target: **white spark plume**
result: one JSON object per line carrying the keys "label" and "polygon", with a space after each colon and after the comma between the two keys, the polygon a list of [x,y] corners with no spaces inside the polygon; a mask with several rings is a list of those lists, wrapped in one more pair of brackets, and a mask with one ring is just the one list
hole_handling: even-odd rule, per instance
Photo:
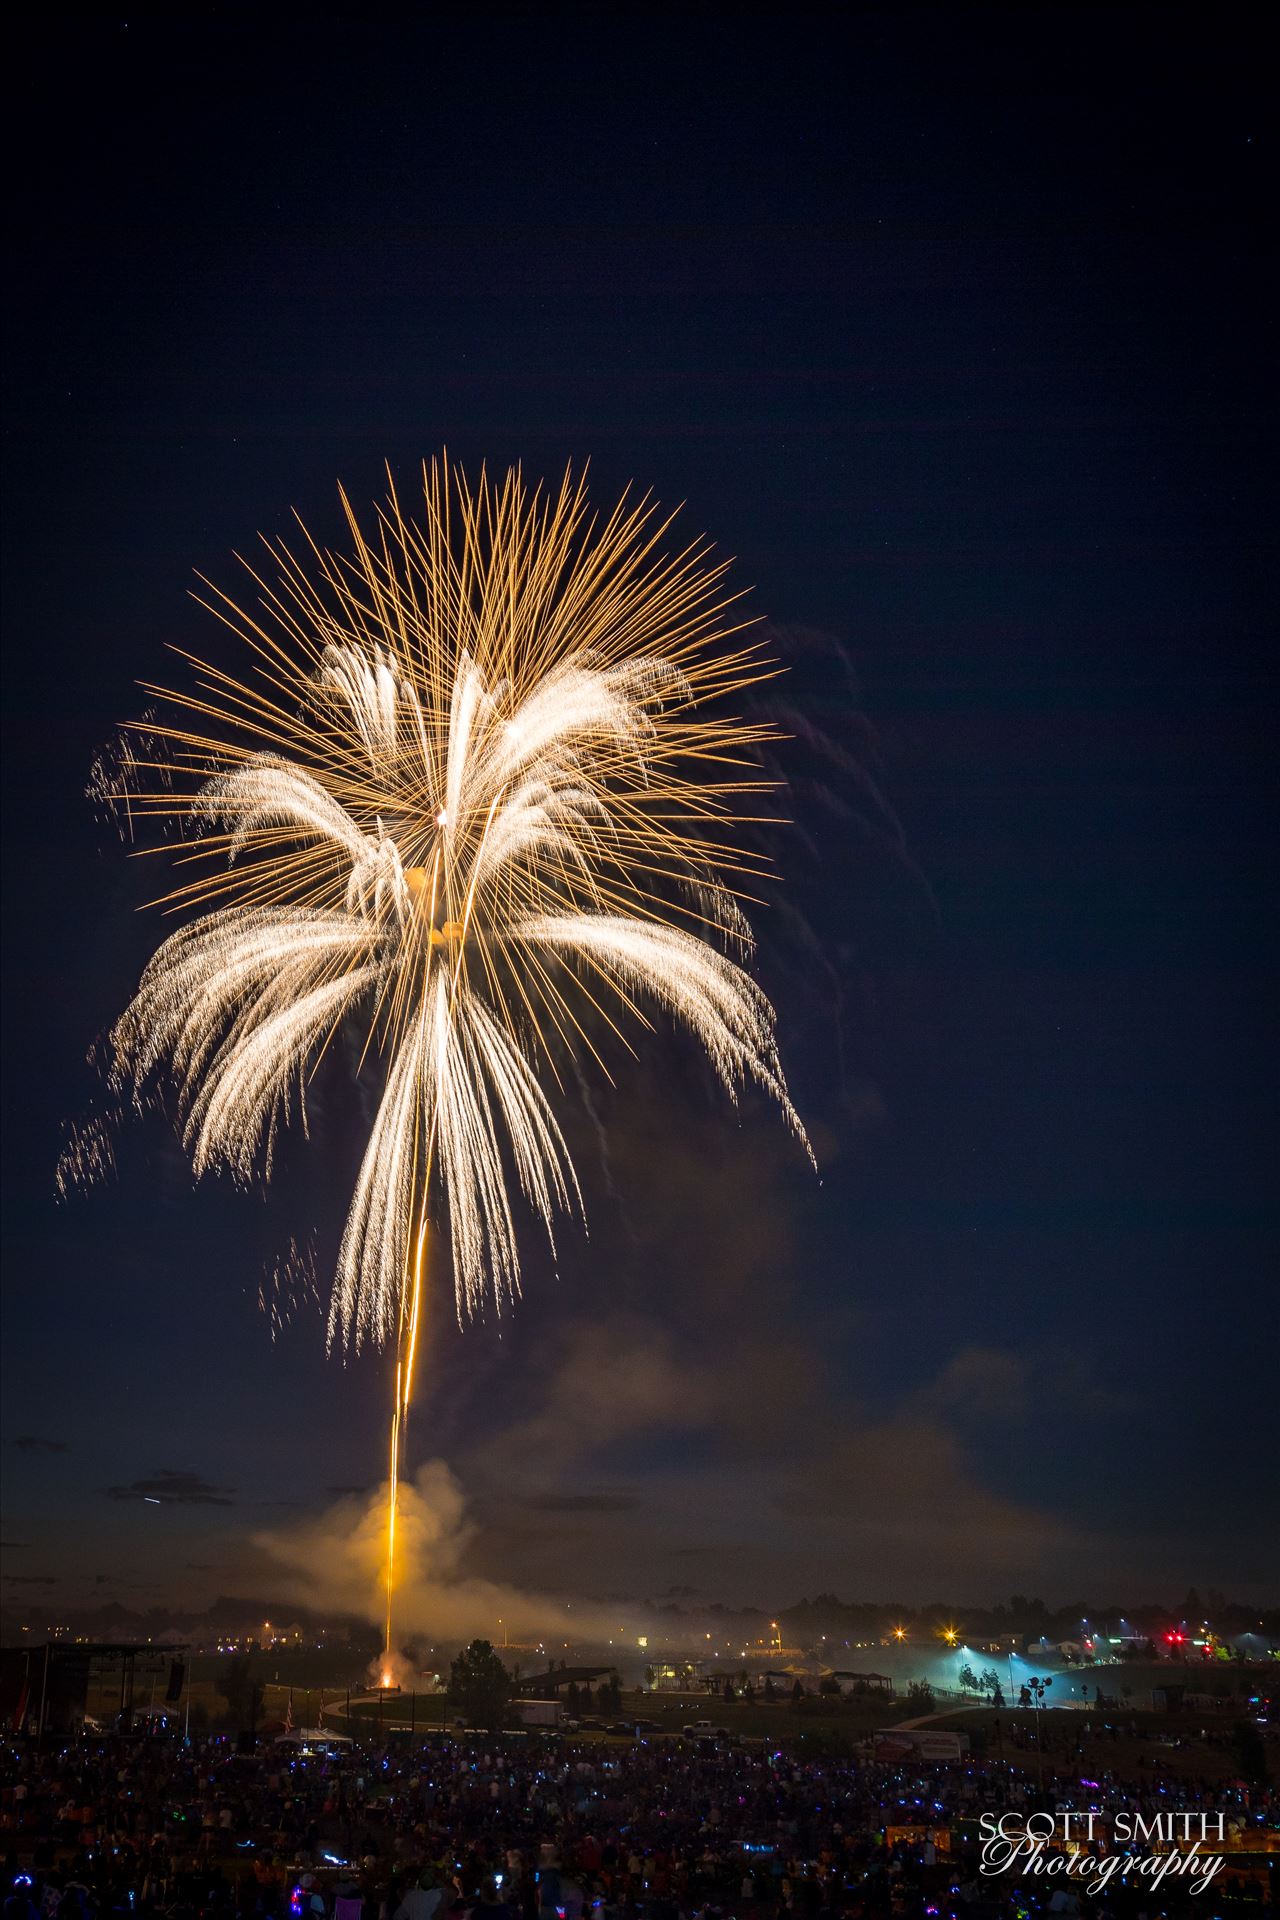
{"label": "white spark plume", "polygon": [[387,1340],[417,1315],[415,1268],[430,1208],[448,1225],[459,1316],[519,1291],[520,1263],[509,1176],[547,1228],[582,1205],[566,1142],[539,1075],[564,1043],[592,1045],[591,1030],[665,1013],[698,1041],[732,1099],[750,1082],[766,1090],[803,1142],[778,1057],[770,1002],[744,968],[751,933],[725,877],[753,870],[711,835],[735,816],[737,797],[765,785],[743,752],[769,731],[703,708],[770,671],[752,644],[726,648],[721,573],[696,546],[673,559],[656,558],[650,508],[619,505],[602,529],[585,522],[585,489],[567,478],[557,499],[527,492],[517,473],[474,490],[434,465],[425,475],[425,525],[405,521],[393,493],[370,544],[349,512],[356,557],[342,563],[312,548],[313,574],[275,545],[279,584],[261,588],[261,618],[218,596],[213,608],[253,649],[253,674],[243,682],[197,660],[198,690],[166,696],[197,720],[148,721],[145,751],[127,762],[130,819],[193,820],[180,854],[201,870],[166,897],[169,906],[214,905],[161,944],[114,1033],[116,1086],[139,1090],[165,1072],[175,1084],[193,1168],[269,1174],[282,1123],[304,1110],[307,1079],[339,1024],[359,1020],[381,1092],[343,1235],[330,1311],[330,1338]]}

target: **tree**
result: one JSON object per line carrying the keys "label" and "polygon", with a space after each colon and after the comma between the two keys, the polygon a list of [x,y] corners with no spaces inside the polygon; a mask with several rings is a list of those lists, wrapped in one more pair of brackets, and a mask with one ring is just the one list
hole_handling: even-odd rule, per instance
{"label": "tree", "polygon": [[797,1678],[794,1682],[792,1692],[792,1698],[793,1702],[800,1702],[804,1697],[804,1689],[800,1680]]}
{"label": "tree", "polygon": [[255,1728],[262,1712],[264,1687],[253,1680],[251,1659],[247,1656],[237,1656],[229,1660],[216,1684],[227,1703],[228,1716],[238,1731],[250,1731]]}
{"label": "tree", "polygon": [[764,1698],[768,1701],[776,1700],[777,1692],[771,1677],[766,1676],[764,1687]]}
{"label": "tree", "polygon": [[839,1696],[841,1692],[840,1682],[832,1676],[827,1676],[821,1679],[819,1686],[819,1693],[825,1696]]}
{"label": "tree", "polygon": [[913,1680],[908,1684],[907,1693],[908,1700],[926,1710],[932,1709],[935,1701],[934,1691],[928,1680],[918,1681]]}
{"label": "tree", "polygon": [[501,1727],[512,1692],[512,1679],[488,1640],[476,1639],[452,1661],[448,1690],[448,1700],[451,1710],[474,1726],[493,1728]]}
{"label": "tree", "polygon": [[977,1693],[982,1690],[977,1676],[967,1663],[959,1669],[958,1678],[960,1686],[964,1691]]}

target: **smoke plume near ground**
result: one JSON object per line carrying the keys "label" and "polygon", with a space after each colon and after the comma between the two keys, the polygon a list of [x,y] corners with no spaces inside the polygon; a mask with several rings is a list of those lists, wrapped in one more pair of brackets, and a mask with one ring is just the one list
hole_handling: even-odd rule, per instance
{"label": "smoke plume near ground", "polygon": [[[563,1596],[530,1592],[463,1572],[464,1555],[475,1534],[460,1484],[443,1460],[425,1462],[412,1481],[400,1481],[396,1549],[396,1641],[500,1638],[499,1622],[513,1641],[538,1641],[563,1632],[568,1604]],[[321,1514],[253,1535],[254,1543],[272,1562],[286,1595],[314,1609],[344,1610],[380,1624],[385,1614],[385,1567],[388,1487],[385,1483],[358,1495],[342,1496]],[[575,1638],[609,1631],[606,1617],[575,1597],[571,1601]]]}

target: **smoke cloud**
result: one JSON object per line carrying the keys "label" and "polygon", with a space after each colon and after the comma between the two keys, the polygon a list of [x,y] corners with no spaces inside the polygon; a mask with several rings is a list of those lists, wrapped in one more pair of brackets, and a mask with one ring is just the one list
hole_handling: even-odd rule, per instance
{"label": "smoke cloud", "polygon": [[[497,1636],[500,1621],[513,1640],[536,1641],[563,1630],[568,1602],[553,1594],[521,1591],[518,1587],[467,1573],[463,1561],[477,1529],[467,1516],[465,1493],[443,1460],[424,1463],[412,1481],[400,1480],[396,1545],[396,1639],[461,1640]],[[343,1495],[322,1514],[253,1534],[253,1544],[269,1558],[284,1593],[312,1608],[342,1610],[381,1624],[385,1613],[385,1565],[388,1486],[385,1482],[358,1495]],[[571,1604],[575,1636],[608,1631],[606,1615],[596,1617],[590,1605],[574,1598]]]}

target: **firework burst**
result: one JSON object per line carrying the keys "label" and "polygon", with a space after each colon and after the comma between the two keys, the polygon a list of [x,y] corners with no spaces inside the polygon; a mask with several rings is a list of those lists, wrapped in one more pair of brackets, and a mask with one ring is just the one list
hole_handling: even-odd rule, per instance
{"label": "firework burst", "polygon": [[557,1216],[581,1212],[578,1184],[551,1099],[566,1052],[667,1015],[694,1035],[732,1098],[751,1082],[766,1090],[804,1141],[779,1065],[771,1006],[744,966],[752,946],[741,904],[760,865],[732,837],[764,781],[752,753],[771,731],[727,710],[748,685],[772,673],[702,542],[667,555],[669,525],[646,500],[592,518],[582,478],[531,491],[517,472],[472,486],[442,461],[425,468],[422,518],[405,517],[393,488],[368,538],[343,497],[353,548],[348,556],[270,541],[250,612],[213,588],[205,602],[241,639],[250,657],[242,677],[191,656],[187,691],[152,690],[160,705],[124,748],[115,790],[132,834],[154,822],[178,871],[162,906],[191,917],[159,947],[112,1036],[116,1091],[135,1095],[170,1079],[194,1169],[268,1176],[282,1125],[306,1117],[306,1085],[338,1028],[359,1022],[363,1069],[377,1076],[378,1101],[339,1253],[329,1312],[330,1341],[394,1343],[396,1358],[388,1520],[388,1646],[399,1460],[417,1353],[429,1220],[447,1230],[459,1318],[518,1293],[521,1272],[512,1194],[519,1190],[551,1235]]}

